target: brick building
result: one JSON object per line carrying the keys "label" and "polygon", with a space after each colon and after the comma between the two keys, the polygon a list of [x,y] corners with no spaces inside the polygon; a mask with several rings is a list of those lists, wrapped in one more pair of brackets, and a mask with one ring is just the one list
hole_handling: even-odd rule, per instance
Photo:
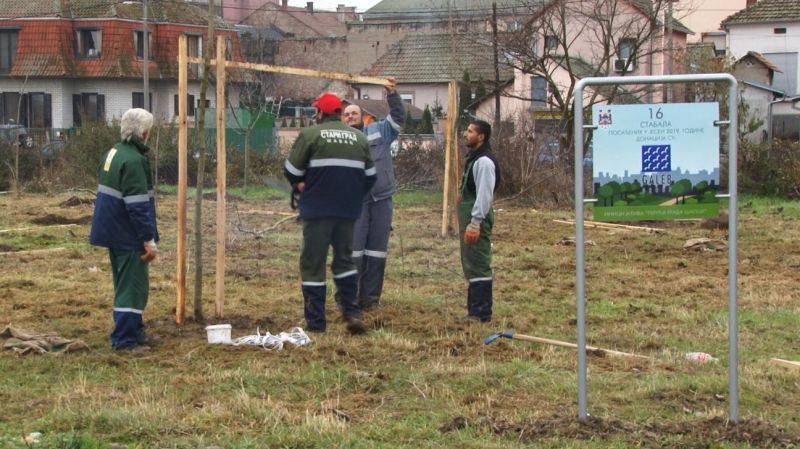
{"label": "brick building", "polygon": [[[84,120],[118,118],[130,107],[147,107],[160,119],[171,120],[177,113],[177,71],[178,36],[188,35],[190,55],[201,55],[207,42],[207,21],[205,12],[197,7],[177,2],[149,2],[149,100],[146,105],[143,92],[144,42],[144,28],[142,22],[142,3],[134,1],[112,3],[87,0],[38,1],[4,0],[4,6],[0,13],[0,122],[6,123],[14,119],[31,128],[70,128],[81,125]],[[227,37],[229,58],[242,60],[238,36],[233,28],[220,20],[217,24],[219,34]],[[200,68],[192,67],[189,86],[189,110],[192,117],[198,104]],[[215,99],[212,91],[208,103],[213,108]],[[231,99],[236,102],[236,89],[232,89]]]}

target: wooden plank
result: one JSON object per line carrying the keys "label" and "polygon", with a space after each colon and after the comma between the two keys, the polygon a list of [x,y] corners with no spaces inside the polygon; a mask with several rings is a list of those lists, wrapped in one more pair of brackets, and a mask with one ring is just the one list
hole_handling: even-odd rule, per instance
{"label": "wooden plank", "polygon": [[19,251],[12,251],[0,252],[0,256],[8,255],[7,256],[13,255],[15,256],[24,255],[33,255],[64,251],[68,249],[64,247],[57,247],[55,248],[42,249]]}
{"label": "wooden plank", "polygon": [[188,60],[187,39],[186,35],[179,35],[179,49],[178,62],[179,70],[178,77],[179,81],[178,104],[178,181],[177,204],[176,247],[176,323],[180,325],[184,324],[185,316],[186,281],[186,216],[188,151],[187,106],[188,80]]}
{"label": "wooden plank", "polygon": [[800,370],[800,362],[781,359],[775,358],[770,359],[770,364],[776,365],[792,369]]}
{"label": "wooden plank", "polygon": [[225,45],[224,36],[218,36],[216,51],[216,119],[217,170],[216,249],[216,283],[215,306],[216,317],[223,317],[224,302],[225,270],[226,238],[226,145],[225,112],[226,108],[225,97]]}
{"label": "wooden plank", "polygon": [[59,225],[54,225],[33,227],[8,229],[0,230],[0,234],[6,233],[17,232],[22,232],[42,230],[42,231],[54,228],[71,227],[77,226],[77,224],[61,224]]}
{"label": "wooden plank", "polygon": [[[585,223],[585,227],[588,228],[612,229],[616,229],[614,228],[610,228],[603,226],[595,224],[589,223],[590,224]],[[564,220],[558,220],[554,219],[553,221],[557,223],[564,224],[573,225],[574,227],[574,221]],[[624,229],[620,228],[616,230],[618,230],[626,232],[631,231],[628,229]]]}
{"label": "wooden plank", "polygon": [[[656,228],[640,226],[625,225],[614,223],[591,221],[585,220],[584,225],[590,227],[614,229],[619,229],[634,230],[657,233],[663,233],[667,231],[662,228]],[[553,220],[554,222],[574,225],[576,221],[572,220]]]}
{"label": "wooden plank", "polygon": [[[225,66],[229,68],[247,69],[252,70],[267,72],[314,77],[341,80],[354,83],[369,84],[373,84],[385,86],[390,85],[386,78],[363,76],[340,72],[323,71],[312,69],[270,65],[244,62],[230,61],[224,61]],[[203,63],[203,58],[197,57],[190,57],[187,62],[194,63]],[[215,65],[218,63],[212,60],[210,65]]]}

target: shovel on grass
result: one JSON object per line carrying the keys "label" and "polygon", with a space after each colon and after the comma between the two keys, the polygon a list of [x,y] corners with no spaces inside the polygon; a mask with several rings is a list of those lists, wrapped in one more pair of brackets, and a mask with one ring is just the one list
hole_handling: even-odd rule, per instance
{"label": "shovel on grass", "polygon": [[[500,338],[505,338],[525,341],[577,349],[577,344],[562,341],[510,332],[498,332],[488,336],[484,340],[484,344],[487,345]],[[586,350],[605,354],[610,356],[639,358],[644,359],[651,360],[651,357],[607,349],[599,348],[587,345]]]}

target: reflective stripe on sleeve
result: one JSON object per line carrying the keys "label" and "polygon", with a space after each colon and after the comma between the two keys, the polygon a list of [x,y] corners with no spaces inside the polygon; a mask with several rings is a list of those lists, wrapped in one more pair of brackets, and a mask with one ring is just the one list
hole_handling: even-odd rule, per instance
{"label": "reflective stripe on sleeve", "polygon": [[116,198],[121,199],[123,198],[122,192],[104,185],[98,185],[98,193],[102,193]]}
{"label": "reflective stripe on sleeve", "polygon": [[366,166],[364,161],[359,161],[346,159],[334,158],[328,158],[326,159],[314,159],[309,162],[309,167],[315,167],[313,168],[336,166],[341,167],[358,168],[362,169]]}
{"label": "reflective stripe on sleeve", "polygon": [[291,164],[288,160],[286,160],[284,165],[287,171],[293,175],[296,176],[300,177],[304,175],[306,170],[302,170],[298,169]]}
{"label": "reflective stripe on sleeve", "polygon": [[140,194],[136,195],[131,195],[123,197],[123,201],[127,204],[132,204],[144,202],[149,202],[151,198],[149,194]]}

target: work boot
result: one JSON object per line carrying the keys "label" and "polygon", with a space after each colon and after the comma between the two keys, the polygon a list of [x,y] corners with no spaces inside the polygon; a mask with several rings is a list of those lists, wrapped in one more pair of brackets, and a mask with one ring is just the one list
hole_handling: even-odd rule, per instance
{"label": "work boot", "polygon": [[466,316],[456,317],[456,322],[463,323],[477,322],[486,323],[491,321],[491,318],[482,318],[477,316],[471,315],[464,315]]}
{"label": "work boot", "polygon": [[366,333],[366,328],[363,323],[359,318],[349,317],[350,318],[345,318],[346,326],[347,331],[352,335],[360,335]]}
{"label": "work boot", "polygon": [[130,347],[118,348],[114,348],[113,351],[117,353],[136,353],[147,352],[151,351],[152,347],[145,345],[135,345],[137,346]]}

